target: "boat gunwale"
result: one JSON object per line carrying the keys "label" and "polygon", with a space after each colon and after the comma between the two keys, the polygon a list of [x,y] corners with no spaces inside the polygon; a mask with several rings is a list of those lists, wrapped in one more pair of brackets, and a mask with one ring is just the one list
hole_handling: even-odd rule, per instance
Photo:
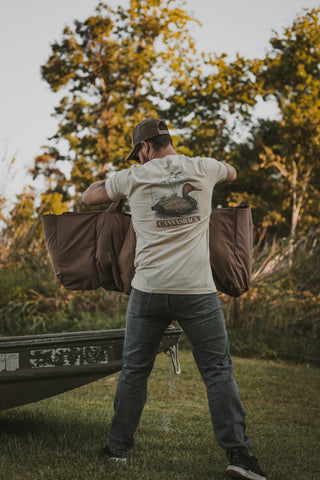
{"label": "boat gunwale", "polygon": [[[31,346],[48,345],[50,346],[58,343],[62,344],[85,343],[90,342],[93,340],[97,340],[102,342],[107,341],[113,342],[120,339],[123,340],[125,331],[123,327],[122,329],[96,330],[89,331],[71,332],[62,333],[44,334],[23,336],[1,337],[0,340],[0,352],[9,348],[27,348]],[[175,336],[181,334],[182,330],[177,327],[170,327],[164,331],[163,337]]]}

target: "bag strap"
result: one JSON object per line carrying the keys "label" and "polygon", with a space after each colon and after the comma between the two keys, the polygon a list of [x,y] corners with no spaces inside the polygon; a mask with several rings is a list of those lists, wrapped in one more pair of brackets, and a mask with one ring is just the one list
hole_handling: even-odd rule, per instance
{"label": "bag strap", "polygon": [[106,211],[110,213],[122,213],[123,201],[123,199],[121,199],[121,200],[113,202],[110,205],[107,209]]}

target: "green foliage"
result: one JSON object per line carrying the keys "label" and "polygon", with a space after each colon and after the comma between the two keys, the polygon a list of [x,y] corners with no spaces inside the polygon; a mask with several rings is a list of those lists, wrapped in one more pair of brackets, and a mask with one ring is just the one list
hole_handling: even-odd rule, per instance
{"label": "green foliage", "polygon": [[202,61],[190,66],[188,77],[175,77],[172,83],[174,93],[167,99],[169,106],[162,114],[170,119],[174,126],[183,131],[183,135],[177,142],[179,149],[184,153],[194,155],[214,157],[220,159],[225,159],[228,155],[228,148],[230,144],[232,134],[238,127],[237,121],[248,123],[251,111],[250,107],[254,106],[258,87],[252,79],[252,73],[255,63],[238,56],[234,62],[228,62],[225,53],[219,57],[213,53],[208,55],[202,55]]}
{"label": "green foliage", "polygon": [[9,268],[4,267],[0,269],[0,336],[13,336],[98,329],[119,328],[125,327],[125,321],[127,301],[127,297],[123,295],[100,290],[92,292],[69,292],[58,285],[54,278],[51,266],[47,263],[38,263],[37,268],[32,268],[32,275],[28,271],[28,266],[17,266]]}
{"label": "green foliage", "polygon": [[290,243],[273,248],[273,254],[264,255],[257,259],[251,288],[244,296],[233,300],[224,298],[225,308],[232,352],[239,355],[292,360],[320,365],[320,302],[319,288],[320,280],[320,246],[314,236],[306,243],[302,243],[297,247],[293,263],[290,262]]}

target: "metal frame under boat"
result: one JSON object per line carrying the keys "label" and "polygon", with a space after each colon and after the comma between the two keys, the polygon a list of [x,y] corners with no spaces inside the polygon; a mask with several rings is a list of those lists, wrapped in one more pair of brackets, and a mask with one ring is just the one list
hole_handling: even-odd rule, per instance
{"label": "metal frame under boat", "polygon": [[[0,410],[8,409],[41,400],[81,386],[121,370],[123,361],[122,356],[124,336],[124,329],[107,330],[26,336],[0,338]],[[164,333],[158,353],[169,351],[176,373],[180,373],[177,355],[177,346],[182,329],[170,326]]]}

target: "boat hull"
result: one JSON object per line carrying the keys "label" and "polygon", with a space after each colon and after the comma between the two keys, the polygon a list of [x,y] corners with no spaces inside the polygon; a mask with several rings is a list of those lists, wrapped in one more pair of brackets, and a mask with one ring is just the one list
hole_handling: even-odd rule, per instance
{"label": "boat hull", "polygon": [[[14,337],[0,338],[0,411],[41,400],[81,386],[121,370],[123,362],[122,358],[124,335],[125,329],[106,330]],[[177,345],[182,331],[178,328],[171,327],[166,330],[163,336],[158,353],[169,351]]]}

